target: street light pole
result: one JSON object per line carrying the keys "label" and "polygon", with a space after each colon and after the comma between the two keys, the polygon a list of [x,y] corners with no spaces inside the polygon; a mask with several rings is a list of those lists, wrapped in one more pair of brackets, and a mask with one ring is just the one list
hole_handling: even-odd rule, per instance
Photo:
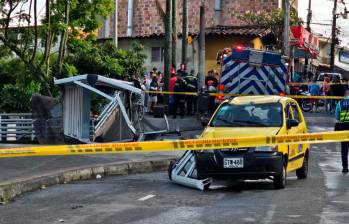
{"label": "street light pole", "polygon": [[335,72],[335,48],[337,37],[336,33],[336,29],[337,25],[336,26],[337,18],[337,0],[334,0],[333,14],[332,31],[331,49],[330,58],[330,67],[331,71]]}

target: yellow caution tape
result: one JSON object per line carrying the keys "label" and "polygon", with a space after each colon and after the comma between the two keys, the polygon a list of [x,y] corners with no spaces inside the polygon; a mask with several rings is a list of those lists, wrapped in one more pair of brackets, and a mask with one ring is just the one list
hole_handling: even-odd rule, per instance
{"label": "yellow caution tape", "polygon": [[[314,83],[310,82],[303,82],[299,83],[295,82],[290,82],[292,83],[287,83],[288,86],[297,86],[306,85],[310,85]],[[330,85],[348,85],[349,83],[347,82],[341,82],[339,83],[331,82],[327,84]],[[317,84],[322,84],[325,82],[321,81],[323,82],[317,82]]]}
{"label": "yellow caution tape", "polygon": [[[287,95],[284,97],[287,97],[295,99],[335,99],[340,100],[344,98],[343,96],[313,96],[295,95]],[[148,93],[152,93],[168,95],[189,95],[198,96],[198,93],[194,92],[180,92],[156,91],[145,91]],[[229,97],[246,96],[259,96],[257,95],[245,94],[240,94],[222,93],[208,93],[209,96],[225,96]],[[265,95],[259,95],[260,96],[267,96]]]}
{"label": "yellow caution tape", "polygon": [[46,146],[38,147],[17,148],[7,149],[0,149],[0,158],[13,157],[41,156],[74,155],[99,154],[109,154],[151,152],[170,151],[193,150],[206,150],[230,148],[238,148],[264,146],[268,146],[297,144],[324,143],[344,141],[349,141],[349,131],[340,131],[336,132],[332,132],[314,133],[276,136],[256,136],[233,138],[203,139],[180,140],[170,141],[131,142],[129,143],[111,143],[95,144],[73,145]]}

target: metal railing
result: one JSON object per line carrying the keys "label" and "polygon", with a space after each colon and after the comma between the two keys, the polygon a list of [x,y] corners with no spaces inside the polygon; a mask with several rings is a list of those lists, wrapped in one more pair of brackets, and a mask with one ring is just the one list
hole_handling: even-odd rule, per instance
{"label": "metal railing", "polygon": [[[34,126],[34,120],[31,113],[0,113],[0,142],[32,142],[37,141]],[[96,119],[91,118],[90,129],[90,138],[92,139],[94,134]]]}
{"label": "metal railing", "polygon": [[6,142],[29,141],[34,141],[36,140],[34,130],[32,115],[31,113],[9,113],[3,114],[4,113],[0,114],[0,142]]}

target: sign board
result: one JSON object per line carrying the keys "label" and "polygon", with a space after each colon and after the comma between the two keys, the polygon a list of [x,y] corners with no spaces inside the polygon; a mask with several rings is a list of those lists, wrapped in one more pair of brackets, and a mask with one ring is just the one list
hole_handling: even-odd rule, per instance
{"label": "sign board", "polygon": [[263,62],[263,52],[259,51],[252,51],[251,49],[249,57],[249,64],[254,65],[261,65]]}
{"label": "sign board", "polygon": [[339,53],[339,61],[343,63],[349,64],[349,51],[347,51],[341,50]]}

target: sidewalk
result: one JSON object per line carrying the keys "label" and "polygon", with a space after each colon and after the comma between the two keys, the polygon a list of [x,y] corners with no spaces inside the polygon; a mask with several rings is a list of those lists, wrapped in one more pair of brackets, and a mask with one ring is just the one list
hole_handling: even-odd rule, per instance
{"label": "sidewalk", "polygon": [[[169,163],[182,155],[183,152],[139,153],[121,154],[99,155],[63,156],[35,157],[29,157],[7,158],[0,159],[0,204],[12,199],[17,196],[29,191],[40,189],[50,185],[61,184],[76,180],[96,178],[98,174],[102,176],[117,175],[125,175],[135,173],[153,172],[167,170]],[[153,140],[180,139],[185,139],[192,138],[196,135],[201,133],[201,126],[194,117],[189,117],[179,120],[175,120],[169,119],[170,127],[171,131],[177,130],[184,131],[181,135],[175,134],[160,136]],[[12,144],[0,144],[0,150],[7,148],[23,147],[34,145]]]}
{"label": "sidewalk", "polygon": [[[174,158],[181,155],[181,152],[165,152],[163,153],[152,153],[122,154],[100,155],[67,156],[34,157],[14,158],[8,158],[0,159],[0,183],[14,181],[12,180],[27,178],[33,176],[42,176],[48,173],[54,173],[58,171],[72,169],[77,169],[83,167],[87,167],[98,166],[104,164],[108,164],[126,162],[132,162],[143,161],[153,159],[163,159]],[[2,147],[5,145],[0,145],[0,151]],[[22,145],[17,145],[15,146],[19,147]]]}

